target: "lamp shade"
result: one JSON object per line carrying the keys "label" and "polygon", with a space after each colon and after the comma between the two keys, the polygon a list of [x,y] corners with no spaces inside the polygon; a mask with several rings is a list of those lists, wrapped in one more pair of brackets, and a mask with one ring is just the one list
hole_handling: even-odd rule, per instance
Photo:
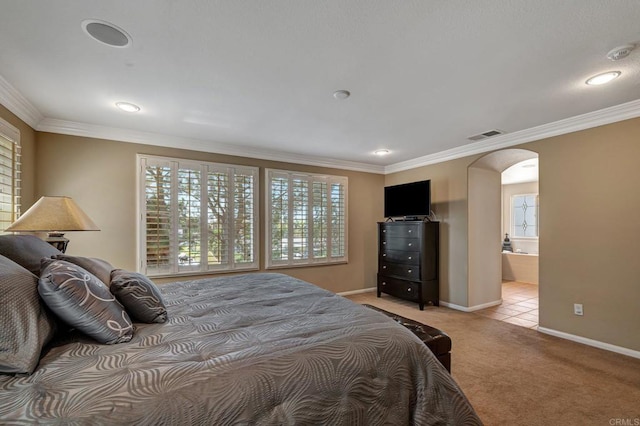
{"label": "lamp shade", "polygon": [[52,232],[57,231],[61,232],[72,231],[100,231],[97,226],[78,206],[71,198],[63,196],[43,196],[11,225],[5,230],[9,232]]}

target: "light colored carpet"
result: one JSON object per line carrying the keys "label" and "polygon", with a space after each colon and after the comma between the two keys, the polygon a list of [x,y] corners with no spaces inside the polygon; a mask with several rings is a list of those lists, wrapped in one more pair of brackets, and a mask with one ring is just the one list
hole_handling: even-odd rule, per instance
{"label": "light colored carpet", "polygon": [[367,303],[440,329],[452,338],[452,375],[469,399],[485,425],[640,425],[640,360],[547,335],[534,330],[476,315],[446,308],[428,306],[421,312],[417,305],[387,295],[377,298],[374,292],[347,296],[356,303]]}

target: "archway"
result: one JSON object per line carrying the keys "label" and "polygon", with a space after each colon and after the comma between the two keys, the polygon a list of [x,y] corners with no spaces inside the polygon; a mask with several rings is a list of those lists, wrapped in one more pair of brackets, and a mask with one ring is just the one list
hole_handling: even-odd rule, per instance
{"label": "archway", "polygon": [[468,302],[469,310],[477,310],[501,304],[502,275],[501,254],[502,231],[501,216],[501,201],[502,197],[501,186],[501,173],[509,167],[522,161],[538,157],[537,152],[521,149],[507,149],[487,154],[473,162],[468,168]]}

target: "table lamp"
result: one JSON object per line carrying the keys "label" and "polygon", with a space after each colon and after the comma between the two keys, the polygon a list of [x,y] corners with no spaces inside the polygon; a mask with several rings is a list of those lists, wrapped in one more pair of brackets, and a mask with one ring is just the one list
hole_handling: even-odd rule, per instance
{"label": "table lamp", "polygon": [[64,232],[71,231],[99,231],[99,229],[95,224],[78,206],[71,198],[63,196],[43,196],[32,206],[17,220],[6,229],[7,232],[47,232],[48,236],[45,240],[64,253],[66,250],[69,240],[64,237]]}

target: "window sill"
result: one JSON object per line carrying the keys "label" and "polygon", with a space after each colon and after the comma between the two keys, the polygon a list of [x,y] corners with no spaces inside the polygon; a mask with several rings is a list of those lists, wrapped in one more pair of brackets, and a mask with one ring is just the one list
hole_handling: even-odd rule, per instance
{"label": "window sill", "polygon": [[179,278],[183,277],[206,276],[217,275],[233,273],[237,273],[257,271],[259,270],[259,267],[251,267],[249,268],[242,268],[219,270],[198,271],[179,273],[173,273],[146,275],[150,278],[156,278],[160,279],[165,278]]}
{"label": "window sill", "polygon": [[265,267],[266,270],[281,269],[299,268],[314,267],[328,266],[341,265],[348,264],[348,260],[344,260],[342,261],[331,262],[317,263],[291,264],[281,265],[270,265]]}

